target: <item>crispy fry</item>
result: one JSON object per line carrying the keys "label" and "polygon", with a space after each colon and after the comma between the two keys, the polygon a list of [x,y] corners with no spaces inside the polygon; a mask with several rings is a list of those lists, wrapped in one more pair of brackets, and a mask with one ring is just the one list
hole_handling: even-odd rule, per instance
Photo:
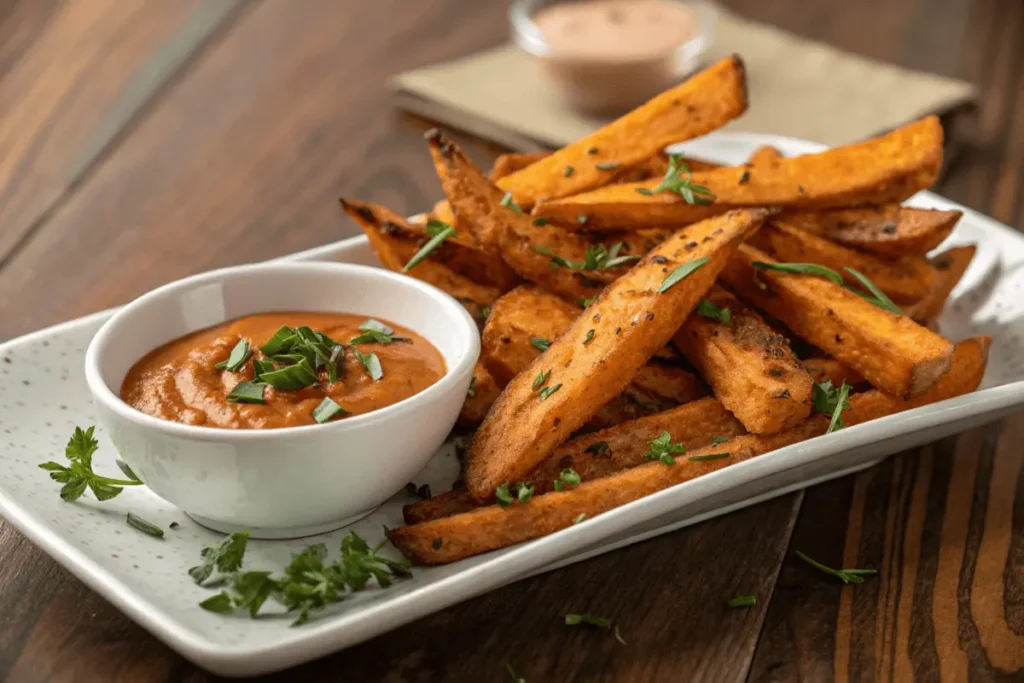
{"label": "crispy fry", "polygon": [[497,399],[501,392],[501,388],[492,376],[482,364],[478,362],[474,369],[473,375],[472,394],[468,394],[465,400],[458,419],[458,425],[465,427],[475,426],[482,422],[490,408]]}
{"label": "crispy fry", "polygon": [[[669,432],[673,443],[681,443],[689,450],[703,448],[716,439],[729,439],[743,433],[742,426],[717,399],[708,397],[653,415],[622,423],[604,430],[574,438],[558,448],[523,479],[526,483],[535,486],[535,496],[551,491],[562,470],[571,468],[587,481],[642,464],[652,441],[664,432]],[[404,510],[406,524],[413,524],[465,511],[482,505],[464,490],[455,490],[437,497],[406,506]]]}
{"label": "crispy fry", "polygon": [[867,382],[855,371],[834,358],[826,356],[817,356],[801,361],[804,367],[815,382],[823,383],[827,381],[831,382],[833,386],[839,387],[845,382],[856,389]]}
{"label": "crispy fry", "polygon": [[796,212],[786,216],[786,222],[797,228],[820,236],[832,241],[885,257],[923,256],[936,247],[947,238],[962,215],[961,211],[950,211],[904,207],[891,203],[865,207]]}
{"label": "crispy fry", "polygon": [[976,252],[976,245],[951,248],[928,260],[936,272],[935,282],[931,291],[920,301],[908,308],[905,312],[918,322],[927,325],[935,321],[941,312],[947,299],[968,268]]}
{"label": "crispy fry", "polygon": [[712,203],[687,203],[681,195],[671,192],[661,192],[647,196],[636,191],[654,191],[660,181],[614,185],[569,197],[541,202],[534,211],[571,229],[600,230],[614,229],[619,230],[652,225],[683,225],[742,206],[771,206],[819,208],[899,201],[935,182],[942,162],[942,129],[936,117],[932,116],[902,127],[882,137],[816,154],[782,159],[763,168],[731,167],[692,174],[692,184],[707,187],[716,196]]}
{"label": "crispy fry", "polygon": [[[526,504],[515,503],[506,508],[492,505],[444,518],[388,531],[388,537],[403,554],[417,564],[442,564],[547,535],[653,493],[730,465],[824,433],[830,421],[826,415],[815,415],[793,429],[773,435],[744,435],[735,437],[727,444],[706,447],[679,457],[672,467],[653,462],[597,479],[586,480],[574,489],[535,496]],[[980,338],[958,343],[951,370],[922,395],[907,402],[875,390],[851,397],[842,418],[850,425],[960,395],[975,389],[981,381],[987,356],[988,338]],[[689,458],[719,454],[726,451],[731,455],[727,458],[693,461]]]}
{"label": "crispy fry", "polygon": [[653,357],[648,363],[641,367],[633,378],[631,386],[639,390],[678,404],[683,404],[697,399],[707,395],[707,389],[702,381],[692,372],[676,364],[662,361]]}
{"label": "crispy fry", "polygon": [[608,283],[627,270],[628,264],[612,268],[585,270],[564,265],[553,267],[553,255],[570,262],[583,263],[593,243],[590,239],[554,226],[537,224],[514,206],[503,205],[506,196],[473,165],[460,149],[435,129],[427,134],[430,151],[446,194],[459,217],[474,230],[476,238],[482,248],[500,256],[519,275],[571,301],[594,296]]}
{"label": "crispy fry", "polygon": [[696,312],[689,317],[673,338],[673,343],[694,365],[711,386],[715,396],[753,433],[774,433],[791,428],[806,418],[811,410],[812,380],[789,346],[785,337],[772,330],[754,310],[744,305],[730,293],[714,286],[703,299],[722,309],[729,309],[731,316],[728,323],[707,318]]}
{"label": "crispy fry", "polygon": [[[597,412],[598,408],[623,390],[640,367],[664,345],[714,281],[737,245],[758,228],[770,212],[761,209],[735,212],[682,229],[641,260],[632,270],[605,289],[584,313],[549,348],[545,354],[509,384],[476,434],[467,457],[467,487],[478,499],[488,495],[503,481],[519,479]],[[668,278],[703,263],[675,285],[666,288]],[[532,388],[536,375],[541,371],[552,371],[538,392]]]}
{"label": "crispy fry", "polygon": [[490,180],[495,181],[516,172],[520,171],[550,155],[549,151],[542,153],[508,153],[498,156],[495,160],[488,176]]}
{"label": "crispy fry", "polygon": [[[384,206],[342,198],[341,202],[344,209],[366,233],[379,257],[389,269],[401,272],[403,268],[429,238],[423,225],[408,222]],[[454,273],[482,285],[506,291],[516,286],[522,281],[500,258],[486,252],[457,236],[447,240],[431,253],[429,257],[409,273],[421,279],[419,271],[424,263],[428,261],[443,265]]]}
{"label": "crispy fry", "polygon": [[843,275],[849,284],[859,287],[858,280],[844,269],[849,267],[861,272],[898,304],[912,303],[923,299],[932,289],[936,273],[922,257],[903,257],[892,260],[886,260],[845,247],[797,228],[782,219],[775,219],[750,240],[752,244],[781,262],[798,263],[812,263],[828,267]]}
{"label": "crispy fry", "polygon": [[749,245],[741,245],[722,272],[723,283],[745,300],[783,322],[789,329],[855,370],[877,388],[902,397],[914,396],[924,392],[948,370],[953,344],[903,316],[896,315],[870,303],[854,293],[822,277],[754,268],[753,262],[773,262],[769,256]]}

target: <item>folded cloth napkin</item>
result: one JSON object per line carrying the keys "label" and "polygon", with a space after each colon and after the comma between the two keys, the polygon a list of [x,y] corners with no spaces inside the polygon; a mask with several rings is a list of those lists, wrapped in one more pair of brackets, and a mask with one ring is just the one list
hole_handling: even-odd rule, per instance
{"label": "folded cloth napkin", "polygon": [[[747,68],[751,105],[748,112],[725,129],[786,135],[834,145],[866,138],[927,114],[959,110],[976,96],[973,86],[965,82],[898,67],[851,54],[736,15],[720,6],[710,7],[716,16],[714,41],[704,61],[710,62],[734,52],[742,56]],[[531,57],[509,44],[476,55],[403,73],[393,80],[399,107],[523,152],[561,146],[598,128],[605,120],[585,116],[566,107]]]}

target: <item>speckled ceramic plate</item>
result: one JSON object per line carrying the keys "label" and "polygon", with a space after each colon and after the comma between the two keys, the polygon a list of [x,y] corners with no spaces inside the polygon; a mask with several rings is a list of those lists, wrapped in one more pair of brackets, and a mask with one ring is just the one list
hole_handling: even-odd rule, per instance
{"label": "speckled ceramic plate", "polygon": [[[111,312],[103,312],[0,344],[0,457],[5,475],[0,484],[0,513],[70,571],[167,644],[201,666],[221,674],[240,676],[269,672],[306,661],[366,639],[424,615],[531,574],[561,566],[814,483],[866,467],[885,456],[1000,417],[1024,403],[1024,319],[1024,237],[1008,227],[926,192],[913,199],[915,205],[964,209],[965,215],[948,244],[978,243],[979,252],[939,322],[945,334],[954,339],[985,333],[994,337],[988,371],[980,392],[857,426],[740,463],[609,512],[543,539],[445,566],[415,570],[414,577],[385,590],[369,589],[339,603],[302,628],[289,628],[290,619],[282,615],[256,619],[207,613],[196,604],[210,594],[192,583],[185,571],[196,563],[201,548],[220,538],[143,488],[130,489],[114,500],[100,504],[88,496],[73,504],[61,503],[55,486],[37,464],[60,456],[74,426],[93,424],[94,414],[83,376],[83,356],[89,341]],[[716,134],[683,146],[687,153],[723,163],[740,163],[757,147],[771,143],[789,155],[818,151],[818,145],[768,135]],[[246,567],[282,568],[293,552],[314,541],[324,541],[336,552],[343,530],[314,539],[251,542]],[[303,260],[330,260],[377,264],[364,238],[357,238],[288,257]],[[402,505],[411,500],[401,493],[352,528],[372,542],[380,539],[382,525],[399,526]],[[441,450],[416,481],[429,483],[436,493],[448,488],[458,469],[450,444]],[[165,527],[178,522],[162,542],[133,530],[123,522],[128,510]],[[115,474],[114,454],[104,433],[99,433],[98,470]]]}

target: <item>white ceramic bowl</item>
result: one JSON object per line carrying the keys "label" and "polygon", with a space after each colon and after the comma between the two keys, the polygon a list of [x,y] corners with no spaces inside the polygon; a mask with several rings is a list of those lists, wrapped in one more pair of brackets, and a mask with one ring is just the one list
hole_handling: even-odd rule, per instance
{"label": "white ceramic bowl", "polygon": [[[122,308],[100,329],[86,352],[85,373],[100,419],[118,451],[150,489],[208,527],[224,532],[248,529],[255,538],[287,538],[320,533],[356,521],[399,490],[426,465],[453,427],[466,395],[479,352],[478,328],[463,307],[445,293],[414,279],[376,268],[347,264],[278,262],[235,267],[198,275],[160,287]],[[344,312],[389,320],[419,333],[440,351],[448,368],[445,376],[421,393],[386,408],[324,424],[266,430],[239,430],[187,425],[159,419],[128,406],[119,396],[121,384],[131,366],[150,350],[185,335],[245,315],[278,311]]]}

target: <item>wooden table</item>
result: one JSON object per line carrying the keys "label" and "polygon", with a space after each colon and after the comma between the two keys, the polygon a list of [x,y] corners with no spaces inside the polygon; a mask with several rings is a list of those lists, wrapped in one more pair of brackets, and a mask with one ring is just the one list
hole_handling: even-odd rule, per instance
{"label": "wooden table", "polygon": [[[473,52],[506,36],[505,3],[444,0],[2,0],[0,9],[0,340],[120,303],[164,282],[215,267],[273,257],[354,234],[354,226],[339,217],[339,194],[380,201],[406,213],[424,209],[440,194],[420,135],[426,124],[394,113],[385,81],[399,70]],[[554,681],[1022,680],[1024,671],[1024,423],[1019,416],[908,452],[863,472],[519,583],[451,608],[349,650],[281,674],[271,680],[502,681],[509,662],[531,683]],[[1024,225],[1024,7],[1020,0],[863,0],[855,3],[797,0],[732,0],[727,4],[755,17],[872,57],[969,79],[981,88],[978,117],[962,134],[965,150],[951,165],[938,191],[1014,226]],[[13,681],[203,681],[212,679],[144,632],[4,524],[0,531],[0,679]],[[844,587],[792,558],[796,548],[834,565],[878,568],[879,575],[858,586]],[[599,631],[566,629],[559,620],[569,610],[612,616],[627,645]],[[725,610],[723,598],[751,592],[759,597],[755,609]],[[497,150],[463,139],[479,162],[489,161]]]}

